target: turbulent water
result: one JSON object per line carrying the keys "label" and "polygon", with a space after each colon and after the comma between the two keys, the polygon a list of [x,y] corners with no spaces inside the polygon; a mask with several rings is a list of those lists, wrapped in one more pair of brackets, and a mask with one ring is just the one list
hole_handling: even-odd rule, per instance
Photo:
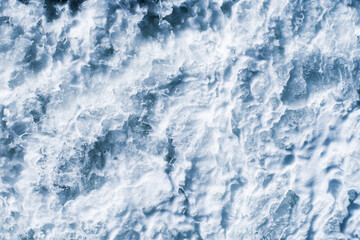
{"label": "turbulent water", "polygon": [[112,239],[119,240],[162,239],[213,239],[217,240],[288,239],[360,239],[360,87],[360,0],[352,0],[67,0],[0,0],[0,239]]}

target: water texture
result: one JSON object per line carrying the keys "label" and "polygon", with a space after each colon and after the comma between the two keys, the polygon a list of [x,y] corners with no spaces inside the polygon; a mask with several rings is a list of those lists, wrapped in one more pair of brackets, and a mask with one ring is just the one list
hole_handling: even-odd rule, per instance
{"label": "water texture", "polygon": [[0,0],[0,239],[99,239],[130,240],[151,239],[178,240],[267,239],[320,240],[360,239],[360,77],[360,0],[149,0]]}

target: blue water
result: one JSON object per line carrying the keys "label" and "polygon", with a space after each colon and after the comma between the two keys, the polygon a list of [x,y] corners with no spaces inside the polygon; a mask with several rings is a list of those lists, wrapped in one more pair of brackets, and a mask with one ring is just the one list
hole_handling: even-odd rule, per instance
{"label": "blue water", "polygon": [[360,0],[331,1],[293,0],[108,0],[0,0],[0,239],[110,239],[123,240],[158,239],[273,240],[277,239],[310,240],[360,239],[360,67]]}

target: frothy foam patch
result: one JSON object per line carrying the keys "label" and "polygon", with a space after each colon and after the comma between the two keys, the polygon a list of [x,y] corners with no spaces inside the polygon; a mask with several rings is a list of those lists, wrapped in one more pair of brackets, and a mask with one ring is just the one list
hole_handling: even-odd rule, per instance
{"label": "frothy foam patch", "polygon": [[359,4],[355,1],[232,1],[151,1],[119,1],[71,0],[65,1],[9,0],[0,2],[0,183],[0,238],[7,239],[314,239],[360,238],[358,159],[360,155],[359,108],[360,104],[359,59]]}

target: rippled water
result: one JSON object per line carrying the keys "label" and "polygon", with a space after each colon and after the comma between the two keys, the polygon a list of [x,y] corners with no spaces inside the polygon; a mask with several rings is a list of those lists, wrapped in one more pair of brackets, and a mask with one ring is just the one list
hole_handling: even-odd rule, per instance
{"label": "rippled water", "polygon": [[270,239],[360,239],[360,234],[360,101],[360,2],[356,0],[218,0],[108,0],[0,0],[0,239],[180,239]]}

